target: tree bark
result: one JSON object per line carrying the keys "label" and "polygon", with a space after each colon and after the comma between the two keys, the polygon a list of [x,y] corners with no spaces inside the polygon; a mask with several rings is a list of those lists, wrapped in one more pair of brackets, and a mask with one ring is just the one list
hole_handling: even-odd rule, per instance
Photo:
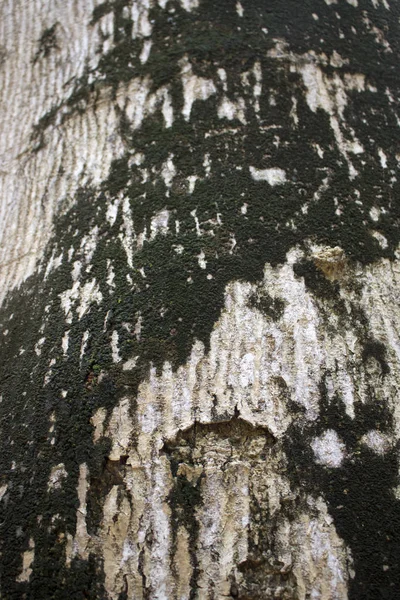
{"label": "tree bark", "polygon": [[400,587],[399,385],[400,381],[399,89],[400,8],[394,0],[157,0],[3,1],[0,7],[0,118],[0,233],[1,311],[0,597],[5,599],[216,600],[223,598],[320,600],[397,599]]}

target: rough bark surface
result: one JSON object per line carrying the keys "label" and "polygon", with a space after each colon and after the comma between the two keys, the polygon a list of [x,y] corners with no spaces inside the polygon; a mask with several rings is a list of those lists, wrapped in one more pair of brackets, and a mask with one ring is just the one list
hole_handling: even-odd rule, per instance
{"label": "rough bark surface", "polygon": [[0,154],[1,322],[0,597],[8,599],[201,600],[237,599],[330,600],[397,599],[400,587],[400,482],[399,478],[400,296],[399,107],[400,7],[394,0],[157,0],[29,0],[3,0],[0,6]]}

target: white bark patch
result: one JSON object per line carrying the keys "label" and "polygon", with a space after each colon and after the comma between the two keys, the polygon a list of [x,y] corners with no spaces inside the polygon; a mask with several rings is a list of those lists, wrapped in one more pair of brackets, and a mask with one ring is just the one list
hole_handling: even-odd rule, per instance
{"label": "white bark patch", "polygon": [[243,17],[244,11],[243,7],[240,2],[239,0],[236,4],[236,11],[239,17]]}
{"label": "white bark patch", "polygon": [[246,125],[245,110],[246,108],[244,98],[239,98],[235,101],[233,101],[224,96],[218,108],[218,116],[220,119],[225,118],[229,120],[238,119],[242,124]]}
{"label": "white bark patch", "polygon": [[109,457],[112,460],[119,460],[120,456],[128,454],[133,428],[130,412],[130,399],[125,398],[120,401],[119,405],[114,408],[110,420],[107,431],[107,435],[112,438],[112,448]]}
{"label": "white bark patch", "polygon": [[227,82],[227,75],[226,70],[222,68],[218,68],[217,71],[217,73],[222,83],[223,89],[226,93],[228,89]]}
{"label": "white bark patch", "polygon": [[[52,413],[50,417],[50,422],[51,424],[49,430],[49,434],[50,444],[53,445],[55,444],[55,436],[52,434],[54,434],[56,418],[55,413]],[[57,466],[61,466],[61,463],[60,465]]]}
{"label": "white bark patch", "polygon": [[380,160],[381,165],[383,169],[386,169],[387,167],[387,157],[383,150],[380,148],[379,147],[378,153]]}
{"label": "white bark patch", "polygon": [[81,240],[80,247],[81,251],[84,256],[86,265],[89,265],[93,257],[94,252],[96,248],[97,241],[98,235],[99,230],[97,225],[91,229],[87,236],[83,236]]}
{"label": "white bark patch", "polygon": [[385,236],[383,236],[380,232],[376,231],[372,231],[371,235],[377,240],[382,249],[386,249],[388,246],[388,242]]}
{"label": "white bark patch", "polygon": [[141,336],[142,322],[142,316],[139,315],[135,324],[134,333],[136,337],[137,341],[140,341]]}
{"label": "white bark patch", "polygon": [[80,362],[81,362],[85,353],[86,348],[87,344],[90,334],[89,330],[86,330],[83,335],[82,337],[80,351]]}
{"label": "white bark patch", "polygon": [[114,203],[110,201],[108,204],[106,214],[106,218],[110,225],[113,226],[116,220],[118,214],[118,210],[121,198],[120,200],[119,196],[115,201]]}
{"label": "white bark patch", "polygon": [[150,240],[153,240],[159,234],[166,235],[168,231],[169,213],[168,209],[164,209],[156,214],[151,220],[150,228],[151,232],[150,236]]}
{"label": "white bark patch", "polygon": [[79,502],[79,506],[76,513],[76,532],[74,537],[67,546],[66,551],[66,559],[69,564],[75,556],[77,556],[85,560],[89,557],[88,546],[90,541],[90,537],[87,531],[86,517],[87,513],[87,493],[89,488],[88,477],[89,472],[86,463],[82,463],[79,468],[79,478],[77,488],[77,493]]}
{"label": "white bark patch", "polygon": [[154,591],[154,596],[155,600],[163,600],[171,597],[171,580],[169,577],[171,534],[169,518],[166,508],[166,498],[164,494],[170,482],[168,473],[166,473],[165,462],[157,460],[154,470],[154,484],[150,498],[149,507],[151,514],[151,519],[154,528],[157,532],[155,548],[152,558],[153,566],[150,572],[150,585]]}
{"label": "white bark patch", "polygon": [[203,251],[203,249],[198,256],[198,263],[201,269],[206,269],[207,265],[207,261],[205,259],[205,255]]}
{"label": "white bark patch", "polygon": [[291,527],[295,534],[292,544],[297,563],[295,569],[297,580],[298,588],[304,590],[308,588],[307,579],[303,579],[303,573],[308,573],[309,565],[313,563],[318,565],[318,573],[308,574],[312,581],[311,585],[313,592],[309,597],[330,600],[348,600],[346,581],[348,577],[348,563],[352,563],[350,553],[347,551],[347,560],[342,557],[338,551],[343,544],[332,525],[332,519],[329,514],[326,505],[320,497],[315,503],[311,498],[307,501],[317,511],[317,517],[311,517],[307,514],[302,514]]}
{"label": "white bark patch", "polygon": [[198,179],[199,178],[195,175],[192,175],[187,178],[188,184],[188,193],[191,194],[194,192],[196,183]]}
{"label": "white bark patch", "polygon": [[106,409],[101,407],[96,412],[91,418],[91,423],[94,427],[93,438],[93,442],[95,443],[103,436],[104,432],[104,422],[107,415]]}
{"label": "white bark patch", "polygon": [[335,430],[328,429],[324,434],[314,439],[311,445],[315,455],[316,461],[318,463],[328,467],[335,468],[340,467],[345,457],[345,447]]}
{"label": "white bark patch", "polygon": [[262,90],[262,71],[260,62],[256,61],[253,68],[253,74],[255,79],[255,83],[253,88],[254,104],[254,109],[257,115],[257,117],[260,110],[260,106],[259,101],[261,96]]}
{"label": "white bark patch", "polygon": [[254,383],[255,375],[255,357],[253,353],[245,354],[240,363],[240,381],[241,385],[245,388]]}
{"label": "white bark patch", "polygon": [[122,367],[124,371],[126,371],[133,370],[135,367],[137,363],[138,356],[135,357],[128,360],[124,362]]}
{"label": "white bark patch", "polygon": [[277,167],[264,169],[258,169],[254,167],[250,166],[250,171],[252,178],[256,181],[266,181],[272,186],[284,184],[287,180],[286,176],[286,172],[282,169]]}
{"label": "white bark patch", "polygon": [[65,357],[68,353],[69,341],[69,336],[70,330],[66,330],[62,339],[62,346],[63,354]]}
{"label": "white bark patch", "polygon": [[[88,27],[94,7],[93,1],[79,4],[55,2],[47,12],[39,5],[21,4],[18,19],[8,4],[0,3],[1,36],[7,56],[0,71],[0,85],[2,92],[0,103],[0,122],[13,124],[3,132],[0,141],[0,253],[2,284],[0,291],[0,303],[4,298],[6,293],[33,273],[53,231],[54,217],[71,206],[78,188],[90,182],[96,186],[107,177],[112,160],[121,156],[124,150],[118,131],[118,119],[109,90],[103,89],[97,103],[91,102],[84,114],[76,113],[63,120],[70,107],[65,104],[71,94],[75,82],[79,81],[88,65],[95,68],[98,62],[99,35],[110,20],[108,16],[92,27]],[[44,144],[35,152],[31,151],[39,142],[32,140],[32,131],[42,117],[57,106],[61,106],[56,117],[56,126],[47,128],[44,133]],[[35,60],[39,40],[44,30],[56,23],[57,49],[48,56],[41,56]],[[114,135],[114,143],[109,143],[110,135]],[[51,269],[58,265],[55,257]],[[25,176],[20,176],[22,168]]]}
{"label": "white bark patch", "polygon": [[349,59],[344,59],[335,49],[332,53],[329,61],[331,66],[335,68],[341,68],[345,65],[349,64]]}
{"label": "white bark patch", "polygon": [[385,31],[375,26],[369,17],[367,13],[364,13],[363,21],[370,33],[374,36],[376,44],[377,44],[384,48],[384,52],[387,53],[387,52],[391,53],[393,52],[388,41],[385,36]]}
{"label": "white bark patch", "polygon": [[195,209],[189,213],[194,218],[196,230],[197,235],[201,237],[201,233],[199,220],[196,213],[197,213],[197,209]]}
{"label": "white bark patch", "polygon": [[73,281],[74,282],[75,282],[79,279],[81,272],[82,268],[82,264],[81,261],[75,261],[73,264],[73,268],[71,272],[71,277]]}
{"label": "white bark patch", "polygon": [[72,323],[73,317],[72,309],[76,302],[79,301],[79,303],[76,307],[76,311],[79,319],[88,311],[91,304],[94,303],[100,304],[102,300],[102,295],[94,278],[89,282],[88,282],[82,287],[80,287],[80,281],[75,281],[73,287],[59,294],[61,305],[65,313],[67,323]]}
{"label": "white bark patch", "polygon": [[290,112],[290,116],[292,119],[295,127],[297,127],[299,120],[297,113],[297,100],[293,95],[291,99],[292,101],[292,108]]}
{"label": "white bark patch", "polygon": [[216,88],[212,80],[196,76],[197,75],[193,74],[191,63],[186,55],[180,62],[182,83],[183,87],[184,103],[182,114],[187,121],[189,120],[193,104],[196,100],[206,101],[211,95],[216,94]]}
{"label": "white bark patch", "polygon": [[107,259],[107,275],[106,282],[110,288],[110,293],[113,293],[115,286],[114,280],[115,276],[115,272],[112,263],[111,259]]}
{"label": "white bark patch", "polygon": [[361,400],[365,401],[369,400],[367,374],[371,374],[374,378],[375,390],[380,394],[382,398],[386,398],[387,405],[393,415],[395,423],[395,438],[400,439],[400,409],[395,390],[399,388],[398,375],[400,368],[400,316],[398,308],[398,300],[400,293],[400,273],[398,261],[392,262],[386,259],[382,260],[370,266],[363,274],[363,291],[361,299],[361,307],[365,311],[372,337],[380,341],[386,349],[387,354],[386,359],[390,370],[382,382],[381,369],[375,360],[369,359],[367,366],[367,373],[361,372]]}
{"label": "white bark patch", "polygon": [[102,300],[102,295],[100,291],[99,287],[94,278],[91,281],[87,283],[81,288],[79,296],[80,303],[77,307],[77,312],[79,320],[86,314],[89,308],[92,303],[100,304]]}
{"label": "white bark patch", "polygon": [[118,103],[122,109],[125,109],[126,115],[130,122],[133,129],[136,129],[140,127],[144,119],[146,114],[150,113],[149,98],[150,88],[151,82],[149,77],[143,79],[139,78],[132,79],[128,84],[123,84],[123,87],[118,98]]}
{"label": "white bark patch", "polygon": [[151,0],[133,0],[131,8],[131,17],[133,25],[132,28],[132,38],[149,37],[152,32],[152,25],[149,19],[149,11],[151,7]]}
{"label": "white bark patch", "polygon": [[173,122],[173,109],[171,96],[167,90],[165,90],[163,94],[162,114],[163,114],[165,125],[168,128],[172,126]]}
{"label": "white bark patch", "polygon": [[370,214],[371,219],[376,222],[379,220],[381,213],[380,208],[376,207],[372,207],[369,214]]}
{"label": "white bark patch", "polygon": [[53,366],[56,364],[56,359],[54,358],[52,358],[49,363],[49,368],[46,374],[45,374],[43,386],[46,386],[50,382],[53,372],[51,368]]}
{"label": "white bark patch", "polygon": [[63,481],[68,475],[68,474],[63,463],[53,466],[51,470],[48,482],[48,492],[53,490],[62,488]]}
{"label": "white bark patch", "polygon": [[[388,10],[390,10],[390,8],[389,4],[387,0],[381,0],[381,2],[384,7]],[[374,7],[376,10],[379,6],[379,2],[380,0],[371,0]]]}
{"label": "white bark patch", "polygon": [[163,164],[161,172],[161,175],[163,179],[166,186],[166,187],[170,188],[174,178],[176,174],[176,170],[175,166],[173,162],[174,155],[170,154],[167,160]]}
{"label": "white bark patch", "polygon": [[103,54],[108,52],[112,49],[113,45],[114,21],[114,16],[111,12],[103,15],[97,25],[103,41],[102,50]]}
{"label": "white bark patch", "polygon": [[4,484],[0,486],[0,501],[2,500],[6,493],[8,489],[8,484]]}
{"label": "white bark patch", "polygon": [[128,265],[132,268],[133,266],[133,259],[134,243],[136,239],[134,227],[130,205],[129,197],[125,197],[122,203],[122,207],[123,225],[122,230],[119,234],[119,238],[125,251],[127,258]]}
{"label": "white bark patch", "polygon": [[24,552],[22,556],[22,571],[17,578],[17,582],[29,582],[32,571],[32,565],[34,560],[35,552],[35,543],[33,539],[34,538],[30,538],[29,543],[29,549]]}
{"label": "white bark patch", "polygon": [[146,40],[143,45],[143,47],[139,58],[142,64],[146,63],[150,55],[152,44],[151,40]]}
{"label": "white bark patch", "polygon": [[[211,170],[211,163],[210,156],[208,153],[204,155],[203,164],[204,170],[205,168],[205,174],[207,178],[210,174]],[[400,154],[399,156],[399,163],[400,161]]]}
{"label": "white bark patch", "polygon": [[199,4],[199,0],[180,0],[180,2],[182,6],[186,11],[190,12],[195,9],[198,8]]}
{"label": "white bark patch", "polygon": [[389,436],[381,433],[380,431],[374,430],[370,430],[361,438],[361,442],[372,450],[379,455],[382,456],[392,447],[392,442]]}
{"label": "white bark patch", "polygon": [[112,359],[114,363],[119,363],[122,359],[119,353],[119,338],[118,331],[114,330],[111,337],[111,341]]}
{"label": "white bark patch", "polygon": [[[132,510],[127,499],[123,496],[118,501],[118,486],[113,486],[106,498],[104,507],[105,511],[103,523],[104,530],[107,532],[104,541],[104,561],[105,583],[106,589],[121,592],[122,588],[116,576],[130,571],[132,562],[138,559],[138,552],[135,543],[127,538],[121,545],[120,534],[126,533],[129,521],[132,517]],[[113,598],[118,598],[118,593],[109,596]],[[136,586],[131,585],[130,588],[137,589]]]}
{"label": "white bark patch", "polygon": [[52,271],[55,270],[62,264],[63,255],[62,251],[59,255],[59,256],[55,257],[55,251],[53,251],[50,259],[46,267],[44,279],[48,279],[47,278]]}
{"label": "white bark patch", "polygon": [[43,337],[39,339],[34,348],[37,356],[40,356],[42,351],[41,348],[43,345],[46,339],[47,338]]}
{"label": "white bark patch", "polygon": [[152,115],[160,108],[165,120],[166,127],[170,127],[173,121],[173,110],[168,88],[164,87],[159,88],[155,93],[150,93],[152,82],[148,75],[146,77],[133,79],[127,83],[120,84],[117,94],[117,101],[120,108],[125,111],[127,117],[131,123],[132,129],[138,129],[143,124],[144,119]]}

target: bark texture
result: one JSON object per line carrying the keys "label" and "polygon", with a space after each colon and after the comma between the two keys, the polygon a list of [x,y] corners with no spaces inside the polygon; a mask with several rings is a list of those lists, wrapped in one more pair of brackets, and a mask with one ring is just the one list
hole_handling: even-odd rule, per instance
{"label": "bark texture", "polygon": [[3,0],[0,6],[0,121],[0,238],[1,308],[0,597],[8,599],[176,600],[265,599],[300,600],[397,600],[400,587],[400,482],[399,477],[400,295],[399,109],[400,7],[391,0],[220,0],[70,0]]}

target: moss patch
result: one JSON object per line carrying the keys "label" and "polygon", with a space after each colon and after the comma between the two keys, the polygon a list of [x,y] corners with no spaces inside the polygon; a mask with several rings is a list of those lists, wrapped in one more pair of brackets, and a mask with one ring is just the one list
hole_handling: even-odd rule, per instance
{"label": "moss patch", "polygon": [[[199,9],[187,14],[177,2],[168,2],[166,10],[152,8],[153,43],[148,61],[143,65],[139,59],[143,41],[132,37],[132,19],[126,16],[125,1],[106,2],[96,7],[90,28],[111,12],[114,19],[113,45],[107,53],[101,51],[97,65],[75,81],[72,95],[41,117],[32,134],[39,153],[60,113],[62,124],[96,100],[103,85],[115,95],[119,85],[137,77],[150,76],[153,90],[169,85],[174,111],[174,125],[166,130],[160,108],[134,132],[125,113],[119,109],[121,134],[125,144],[125,155],[113,163],[109,176],[96,188],[89,185],[78,191],[73,208],[55,220],[53,237],[46,248],[40,271],[9,295],[0,313],[1,325],[10,332],[1,338],[0,375],[3,399],[0,412],[3,447],[0,468],[10,486],[2,504],[2,593],[5,599],[38,597],[57,598],[102,597],[102,565],[93,559],[75,562],[69,571],[65,566],[65,534],[75,534],[79,464],[87,462],[94,489],[105,495],[108,483],[96,488],[109,451],[107,443],[93,444],[90,417],[102,406],[109,415],[124,393],[134,397],[151,364],[160,370],[166,360],[176,369],[186,361],[196,339],[209,346],[210,335],[223,307],[226,284],[233,280],[260,282],[265,263],[282,264],[289,249],[307,240],[342,248],[349,259],[369,263],[381,257],[393,258],[400,239],[399,184],[392,150],[397,138],[395,116],[385,90],[388,86],[396,97],[398,90],[399,23],[397,7],[374,9],[368,0],[359,0],[359,11],[345,2],[329,6],[319,1],[242,0],[244,17],[239,19],[233,2],[202,1]],[[327,496],[339,533],[352,548],[357,572],[351,591],[353,598],[395,597],[392,589],[398,589],[398,506],[390,492],[397,478],[395,453],[379,459],[364,449],[346,469],[327,473],[314,464],[307,448],[296,442],[296,429],[289,444],[293,480]],[[350,158],[361,175],[350,181],[347,163],[338,150],[327,114],[309,111],[301,77],[284,64],[267,56],[278,37],[287,40],[293,53],[304,54],[311,49],[329,56],[335,51],[350,63],[335,73],[364,73],[378,92],[350,93],[345,116],[366,151]],[[81,287],[95,278],[104,300],[78,319],[74,308],[72,325],[66,323],[59,296],[73,285],[71,270],[75,259],[83,261]],[[219,90],[205,102],[194,102],[189,123],[180,114],[183,104],[179,61],[187,54],[196,75],[213,79]],[[127,198],[136,236],[148,232],[142,248],[134,252],[130,267],[120,238],[126,233],[121,209],[113,225],[106,218],[108,201]],[[322,425],[331,424],[354,445],[368,423],[378,425],[389,418],[366,407],[359,416],[361,431],[347,419],[339,402],[336,412],[323,414]],[[327,299],[338,312],[342,311],[336,283],[328,282],[311,263],[297,265],[296,271],[316,298]],[[222,93],[216,71],[221,67],[227,72],[229,99],[245,98],[246,123],[218,119],[217,112]],[[286,169],[287,183],[274,187],[251,178],[249,166],[264,169],[273,165]],[[16,583],[30,535],[36,540],[34,571],[30,585]],[[194,508],[197,490],[178,479],[170,502]],[[127,373],[112,361],[110,343],[113,330],[118,331],[121,361],[138,356],[136,366]],[[61,489],[48,494],[47,485],[51,467],[63,461],[68,476]],[[260,62],[264,85],[258,114],[252,109],[255,60]],[[89,268],[79,241],[97,225],[98,241]],[[169,212],[169,232],[150,238],[152,218],[163,209]],[[46,57],[56,46],[56,24],[41,36],[37,57]],[[171,153],[178,173],[168,191],[159,172]],[[368,27],[365,14],[384,31],[393,53],[385,53]],[[261,309],[277,319],[284,307],[267,296],[254,299]],[[387,368],[382,348],[367,341],[364,358],[376,357],[385,375]],[[90,531],[99,527],[100,511],[91,495]],[[51,256],[64,252],[60,267],[43,276]],[[388,156],[388,169],[382,169],[375,149],[380,146]],[[113,294],[106,283],[109,260],[115,271]],[[298,127],[289,126],[294,97],[297,102]],[[63,356],[61,342],[66,330],[70,330],[68,354]],[[375,229],[388,240],[384,249],[370,233]],[[133,152],[144,154],[140,168],[130,163]],[[317,201],[313,201],[326,176],[330,185]],[[371,218],[371,208],[380,208],[379,225]],[[193,193],[189,193],[188,180],[192,176],[198,177]],[[80,357],[83,334],[89,332],[85,353]],[[45,337],[39,357],[34,349],[40,337]],[[141,336],[134,334],[134,324],[141,318]],[[249,88],[242,88],[242,77],[247,72]],[[206,155],[211,166],[208,177],[204,164]],[[323,160],[316,151],[316,144],[324,150]],[[203,252],[206,270],[198,263]],[[360,335],[365,338],[366,328],[360,325]],[[53,417],[55,421],[54,434],[49,432]],[[145,182],[142,169],[152,175]],[[361,324],[362,315],[350,315]]]}

